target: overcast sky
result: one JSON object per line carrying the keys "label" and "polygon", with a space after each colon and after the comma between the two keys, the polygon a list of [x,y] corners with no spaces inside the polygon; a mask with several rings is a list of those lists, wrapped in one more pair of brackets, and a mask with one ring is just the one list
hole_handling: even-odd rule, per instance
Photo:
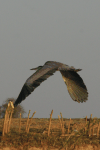
{"label": "overcast sky", "polygon": [[82,118],[86,116],[90,117],[90,114],[93,114],[93,117],[100,117],[100,51],[100,0],[80,0],[71,1],[67,0],[20,0],[15,1],[13,0],[6,0],[4,1],[0,1],[0,106],[8,98],[17,98],[20,92],[23,85],[28,77],[32,75],[36,71],[31,71],[30,69],[44,64],[47,61],[57,61],[83,70],[79,73],[87,87],[89,93],[89,97],[87,103],[78,103],[72,100],[68,92],[65,84],[60,73],[61,72],[57,72],[40,85],[39,87],[35,89],[33,93],[24,100],[21,104],[24,108],[27,113],[23,116],[27,118],[28,111],[31,110],[31,116],[34,111],[36,111],[35,118],[49,118],[53,108],[53,118],[57,118],[61,111],[64,118]]}

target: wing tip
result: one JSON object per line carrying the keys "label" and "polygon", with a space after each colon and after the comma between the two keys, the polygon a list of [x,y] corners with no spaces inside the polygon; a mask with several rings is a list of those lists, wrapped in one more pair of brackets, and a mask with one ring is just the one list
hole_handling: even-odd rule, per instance
{"label": "wing tip", "polygon": [[76,102],[80,103],[81,102],[82,103],[87,101],[88,99],[88,92],[84,93],[84,95],[80,95],[80,97],[77,97],[79,96],[74,93],[73,94],[68,91],[72,99]]}
{"label": "wing tip", "polygon": [[18,104],[14,103],[14,107],[17,107]]}

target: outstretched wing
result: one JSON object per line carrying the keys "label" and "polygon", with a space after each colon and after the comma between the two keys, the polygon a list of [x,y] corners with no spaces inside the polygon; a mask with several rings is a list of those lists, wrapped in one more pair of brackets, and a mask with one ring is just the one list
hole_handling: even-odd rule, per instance
{"label": "outstretched wing", "polygon": [[35,88],[36,88],[44,81],[52,75],[53,75],[53,72],[54,74],[56,70],[57,72],[58,66],[57,65],[53,66],[55,65],[52,66],[52,64],[50,65],[51,64],[47,65],[44,65],[41,69],[36,71],[33,75],[28,78],[23,86],[21,91],[17,99],[14,104],[15,107],[29,95],[32,93],[30,92],[33,92]]}
{"label": "outstretched wing", "polygon": [[67,70],[69,71],[66,71],[60,70],[61,73],[64,81],[67,86],[68,91],[70,95],[73,100],[79,102],[80,103],[81,102],[85,102],[87,100],[88,96],[87,88],[86,87],[82,79],[79,75],[79,74],[76,73],[79,71],[80,71],[80,69],[78,70],[79,69],[72,71]]}

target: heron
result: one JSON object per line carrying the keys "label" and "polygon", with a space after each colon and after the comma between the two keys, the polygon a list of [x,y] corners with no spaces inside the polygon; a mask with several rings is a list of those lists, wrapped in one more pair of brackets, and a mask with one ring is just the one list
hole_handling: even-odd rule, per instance
{"label": "heron", "polygon": [[19,95],[14,104],[15,107],[20,103],[36,89],[41,83],[51,76],[57,71],[61,71],[60,72],[65,83],[67,87],[67,89],[70,95],[73,100],[79,103],[82,102],[80,103],[86,102],[87,99],[88,101],[88,93],[87,88],[79,74],[77,72],[81,71],[83,69],[75,69],[72,65],[71,67],[65,64],[59,62],[53,61],[47,61],[43,66],[39,66],[35,68],[29,69],[32,70],[36,70],[36,72],[29,77],[24,84],[19,94]]}

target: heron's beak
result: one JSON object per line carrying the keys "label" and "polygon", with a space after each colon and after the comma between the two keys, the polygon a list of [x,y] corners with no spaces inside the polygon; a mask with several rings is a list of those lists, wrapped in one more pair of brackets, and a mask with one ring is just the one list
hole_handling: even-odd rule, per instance
{"label": "heron's beak", "polygon": [[42,68],[42,66],[38,66],[38,67],[30,69],[31,70],[37,70]]}
{"label": "heron's beak", "polygon": [[31,68],[33,69],[29,69],[32,70],[37,70],[37,68]]}

